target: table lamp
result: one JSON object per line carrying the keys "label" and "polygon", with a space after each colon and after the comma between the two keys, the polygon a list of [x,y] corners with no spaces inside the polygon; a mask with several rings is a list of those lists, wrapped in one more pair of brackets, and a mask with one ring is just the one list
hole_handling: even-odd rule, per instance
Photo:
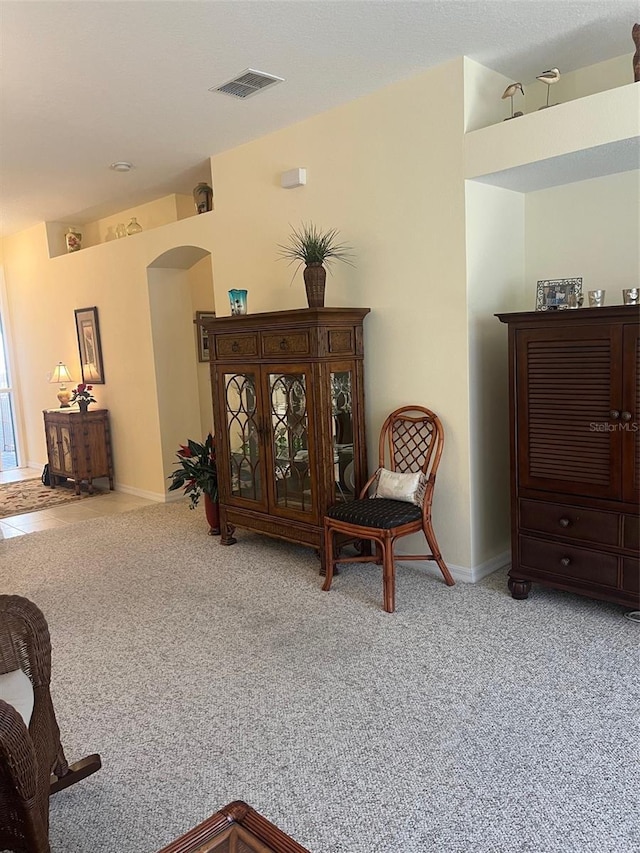
{"label": "table lamp", "polygon": [[70,402],[71,392],[66,386],[65,382],[73,382],[72,378],[66,366],[60,361],[52,371],[50,381],[52,383],[60,383],[60,388],[57,397],[60,403],[60,408],[70,407]]}

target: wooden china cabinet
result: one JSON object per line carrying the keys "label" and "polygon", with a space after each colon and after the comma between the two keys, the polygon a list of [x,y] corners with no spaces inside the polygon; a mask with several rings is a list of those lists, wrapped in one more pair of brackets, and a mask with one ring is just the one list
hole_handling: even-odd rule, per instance
{"label": "wooden china cabinet", "polygon": [[328,507],[338,501],[353,498],[368,479],[364,422],[363,321],[369,308],[309,308],[211,319],[203,324],[209,338],[215,434],[218,467],[221,541],[225,546],[235,543],[234,530],[241,527],[323,550],[323,519]]}
{"label": "wooden china cabinet", "polygon": [[514,598],[526,598],[534,582],[637,608],[640,595],[639,524],[640,486],[640,309],[636,305],[497,315],[509,328],[512,507],[512,563],[508,582]]}

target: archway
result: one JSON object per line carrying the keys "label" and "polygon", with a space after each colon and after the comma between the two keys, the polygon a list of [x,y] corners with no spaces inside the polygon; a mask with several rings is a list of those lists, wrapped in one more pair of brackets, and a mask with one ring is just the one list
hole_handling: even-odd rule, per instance
{"label": "archway", "polygon": [[179,246],[164,252],[147,266],[148,290],[161,445],[165,479],[174,467],[176,450],[190,438],[201,441],[213,427],[209,364],[198,360],[198,329],[193,322],[197,311],[215,313],[211,254],[198,246]]}

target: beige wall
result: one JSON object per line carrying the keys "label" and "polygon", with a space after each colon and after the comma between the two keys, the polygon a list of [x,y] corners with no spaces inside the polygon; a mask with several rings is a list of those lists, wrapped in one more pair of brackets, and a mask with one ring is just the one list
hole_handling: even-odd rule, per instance
{"label": "beige wall", "polygon": [[[446,432],[446,444],[435,501],[435,526],[445,558],[454,565],[469,566],[470,555],[468,363],[467,346],[464,194],[462,175],[463,108],[463,61],[459,59],[211,159],[216,192],[216,227],[214,239],[214,270],[216,301],[220,313],[229,313],[226,291],[233,287],[248,288],[249,312],[304,307],[305,299],[301,270],[290,284],[293,269],[277,259],[277,245],[286,241],[292,225],[311,220],[322,227],[338,227],[344,240],[353,245],[358,267],[336,265],[327,285],[327,305],[370,306],[371,314],[365,319],[366,376],[366,411],[370,462],[374,464],[378,429],[389,411],[406,403],[420,403],[434,409],[442,418]],[[299,166],[307,168],[307,186],[286,191],[279,186],[280,172]]]}
{"label": "beige wall", "polygon": [[[193,424],[186,416],[183,424],[163,421],[167,413],[159,410],[147,267],[176,247],[192,247],[177,253],[173,265],[185,270],[211,252],[213,212],[177,222],[132,237],[103,244],[49,260],[45,224],[4,239],[4,266],[14,345],[14,364],[18,365],[17,385],[26,461],[39,467],[47,460],[41,410],[57,405],[56,387],[47,383],[47,375],[60,359],[67,364],[76,383],[81,379],[73,309],[97,305],[99,314],[106,383],[93,389],[99,405],[110,410],[117,487],[161,499],[166,490],[165,471],[170,468],[175,448],[162,450],[161,435],[185,438],[189,432],[200,428],[200,415]],[[171,345],[188,351],[195,364],[192,323],[182,329],[181,339],[171,336]],[[155,343],[162,345],[162,335]],[[192,298],[187,296],[190,311]]]}
{"label": "beige wall", "polygon": [[[211,257],[207,256],[188,270],[189,279],[191,308],[193,318],[198,311],[215,312],[212,264]],[[197,373],[200,419],[200,431],[196,439],[204,439],[209,432],[213,432],[213,415],[211,385],[210,366],[208,362],[203,363],[197,362]],[[197,343],[198,329],[193,325],[194,352],[197,360]]]}

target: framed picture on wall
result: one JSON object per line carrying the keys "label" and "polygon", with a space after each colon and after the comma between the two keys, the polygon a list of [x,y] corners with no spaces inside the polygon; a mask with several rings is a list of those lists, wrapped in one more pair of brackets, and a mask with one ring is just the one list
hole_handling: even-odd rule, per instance
{"label": "framed picture on wall", "polygon": [[96,306],[87,308],[78,309],[74,310],[76,325],[77,335],[83,382],[89,384],[105,384],[104,372],[98,318],[98,310]]}
{"label": "framed picture on wall", "polygon": [[535,311],[559,310],[580,307],[582,300],[582,278],[571,278],[573,279],[543,280],[537,282],[536,302]]}
{"label": "framed picture on wall", "polygon": [[196,314],[195,324],[196,324],[198,347],[198,358],[199,362],[209,362],[209,342],[207,332],[202,323],[215,318],[215,313],[211,312],[202,312],[198,311]]}

